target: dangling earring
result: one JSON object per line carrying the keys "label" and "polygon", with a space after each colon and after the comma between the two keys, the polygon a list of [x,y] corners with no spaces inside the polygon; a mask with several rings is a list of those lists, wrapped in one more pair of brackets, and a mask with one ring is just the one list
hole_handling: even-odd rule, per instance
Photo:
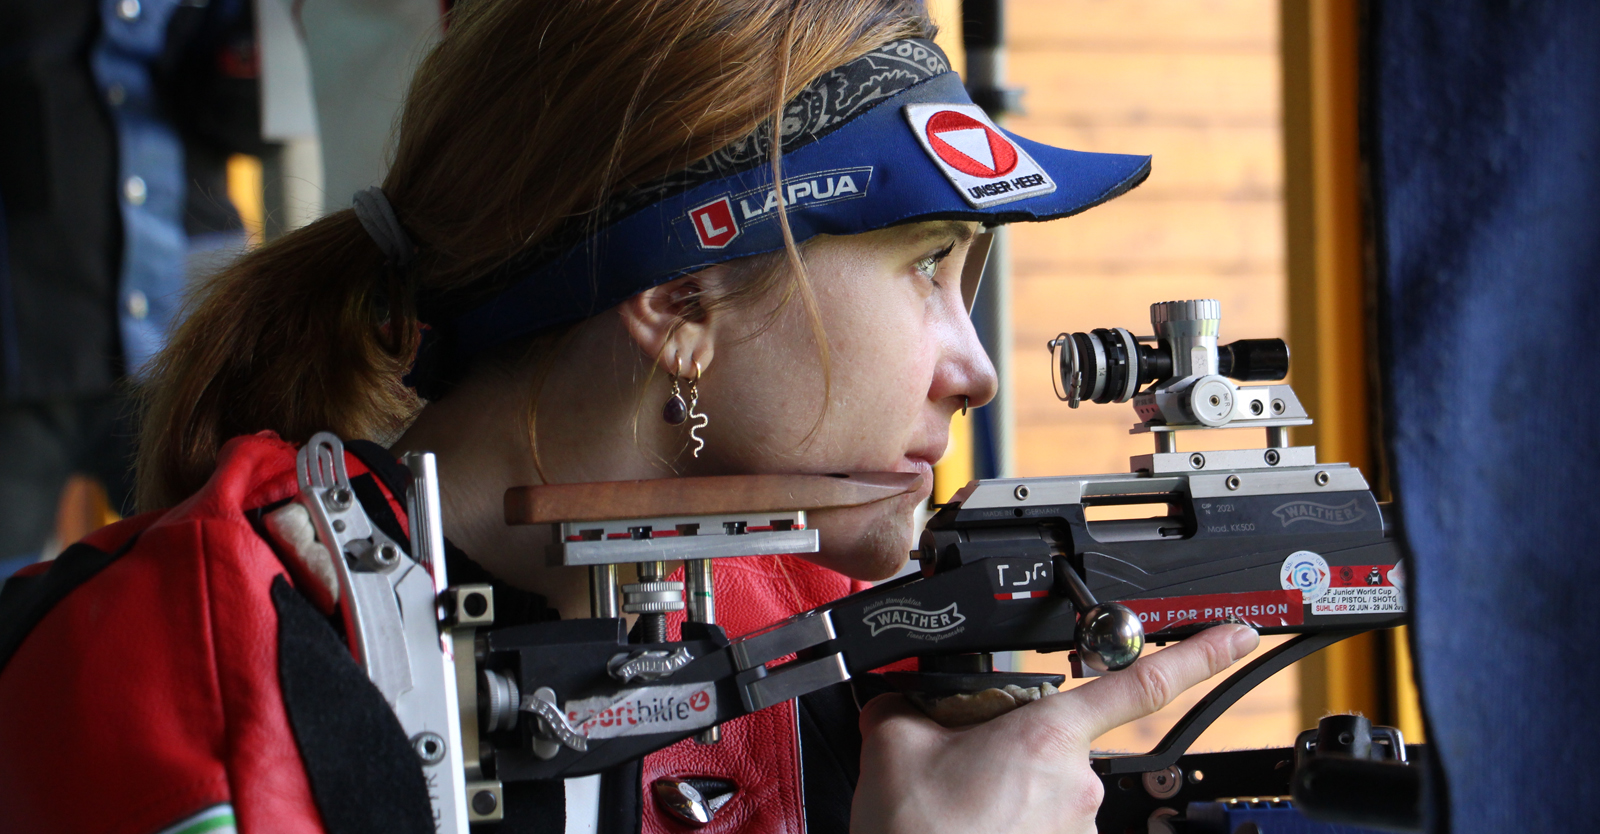
{"label": "dangling earring", "polygon": [[696,377],[687,381],[688,389],[688,397],[687,416],[699,421],[690,427],[690,436],[697,444],[693,451],[693,456],[697,459],[705,445],[704,439],[699,436],[697,432],[709,425],[709,417],[703,413],[697,412],[698,400],[697,382],[702,373],[700,362],[694,362]]}
{"label": "dangling earring", "polygon": [[679,375],[682,368],[682,361],[680,356],[677,363],[677,372],[670,374],[672,378],[670,395],[663,408],[662,415],[663,419],[667,424],[675,426],[680,425],[685,422],[689,412],[689,407],[686,403],[680,389]]}

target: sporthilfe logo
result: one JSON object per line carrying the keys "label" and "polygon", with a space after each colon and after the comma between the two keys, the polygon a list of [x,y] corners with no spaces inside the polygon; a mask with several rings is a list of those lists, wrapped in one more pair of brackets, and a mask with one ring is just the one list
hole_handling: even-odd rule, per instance
{"label": "sporthilfe logo", "polygon": [[713,692],[714,684],[702,683],[645,687],[621,691],[610,696],[599,696],[566,702],[563,712],[578,733],[592,739],[614,738],[628,735],[673,732],[700,728],[716,723],[717,707]]}

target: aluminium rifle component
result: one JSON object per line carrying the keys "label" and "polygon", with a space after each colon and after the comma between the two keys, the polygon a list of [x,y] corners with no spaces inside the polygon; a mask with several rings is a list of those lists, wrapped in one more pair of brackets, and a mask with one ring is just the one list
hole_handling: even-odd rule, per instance
{"label": "aluminium rifle component", "polygon": [[437,479],[432,454],[407,456],[415,478],[409,502],[413,553],[408,553],[370,521],[350,486],[342,442],[334,434],[323,432],[313,436],[297,455],[298,502],[307,509],[319,539],[328,550],[339,585],[339,602],[352,655],[392,708],[416,752],[430,788],[429,795],[438,831],[467,834],[469,812],[454,653],[447,631],[441,628],[437,591],[447,586],[439,518]]}

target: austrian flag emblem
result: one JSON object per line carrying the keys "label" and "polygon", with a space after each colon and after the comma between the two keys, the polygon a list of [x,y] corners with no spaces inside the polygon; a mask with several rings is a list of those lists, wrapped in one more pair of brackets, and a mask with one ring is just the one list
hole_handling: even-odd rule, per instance
{"label": "austrian flag emblem", "polygon": [[701,248],[708,249],[723,249],[740,234],[740,229],[735,218],[730,198],[725,195],[713,201],[690,210],[688,215]]}
{"label": "austrian flag emblem", "polygon": [[1053,180],[1016,142],[1002,133],[976,104],[909,104],[903,110],[916,139],[950,182],[973,208],[983,208],[1051,193],[1057,188]]}
{"label": "austrian flag emblem", "polygon": [[941,110],[928,119],[924,129],[929,145],[940,160],[970,176],[992,178],[1008,175],[1017,165],[1018,155],[1014,146],[1002,136],[971,116],[952,110]]}

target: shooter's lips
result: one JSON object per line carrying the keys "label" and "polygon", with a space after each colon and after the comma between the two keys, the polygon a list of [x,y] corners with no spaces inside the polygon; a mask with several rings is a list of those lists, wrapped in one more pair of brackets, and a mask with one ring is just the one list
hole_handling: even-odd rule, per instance
{"label": "shooter's lips", "polygon": [[922,477],[921,483],[915,492],[919,498],[925,498],[931,493],[933,482],[933,462],[927,459],[908,455],[902,459],[902,466],[900,471],[919,473]]}

